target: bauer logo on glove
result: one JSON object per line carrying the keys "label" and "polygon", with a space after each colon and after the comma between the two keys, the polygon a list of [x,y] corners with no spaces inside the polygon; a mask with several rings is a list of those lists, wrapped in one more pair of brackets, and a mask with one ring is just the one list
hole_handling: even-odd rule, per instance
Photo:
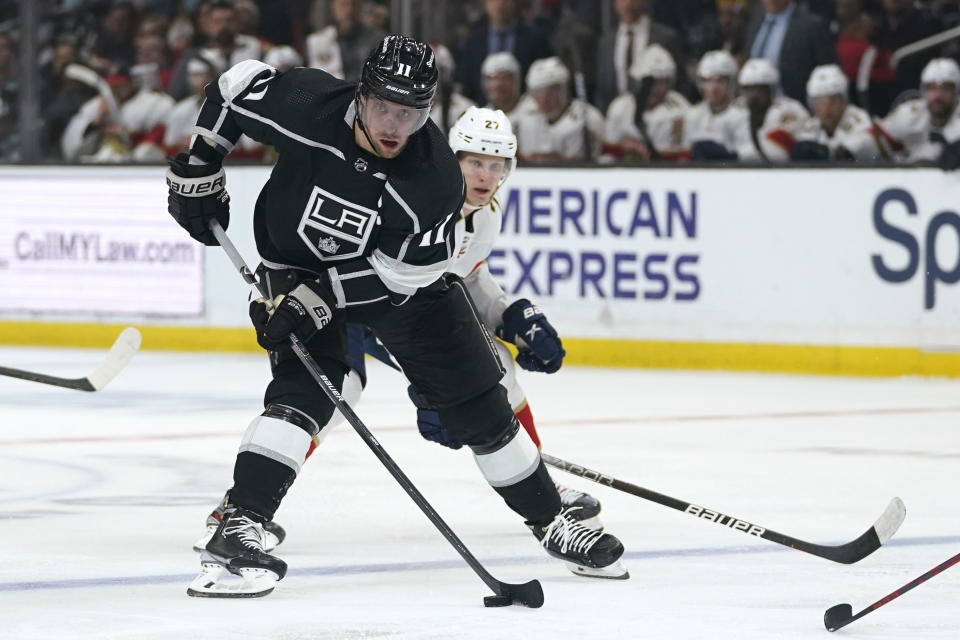
{"label": "bauer logo on glove", "polygon": [[565,352],[560,339],[556,331],[539,308],[526,299],[519,299],[509,306],[502,314],[503,324],[495,330],[498,337],[517,346],[520,350],[515,361],[523,368],[527,370],[553,373],[560,368]]}

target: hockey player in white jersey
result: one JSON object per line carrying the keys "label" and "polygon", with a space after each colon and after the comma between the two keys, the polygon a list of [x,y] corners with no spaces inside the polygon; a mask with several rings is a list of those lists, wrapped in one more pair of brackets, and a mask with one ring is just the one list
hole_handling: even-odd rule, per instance
{"label": "hockey player in white jersey", "polygon": [[795,143],[797,131],[810,116],[801,103],[791,98],[780,95],[780,77],[778,69],[766,58],[754,58],[745,62],[738,76],[741,98],[749,113],[749,120],[745,123],[748,128],[748,142],[737,149],[739,159],[749,161],[786,162]]}
{"label": "hockey player in white jersey", "polygon": [[557,56],[536,60],[530,67],[527,76],[527,88],[537,104],[537,111],[520,116],[517,124],[518,156],[533,162],[595,162],[601,153],[604,133],[604,117],[597,108],[581,99],[572,97],[570,91],[570,72]]}
{"label": "hockey player in white jersey", "polygon": [[519,63],[512,53],[502,51],[489,55],[483,62],[481,69],[484,91],[487,101],[486,108],[503,111],[509,117],[515,133],[520,116],[537,110],[536,101],[528,94],[521,92],[521,71]]}
{"label": "hockey player in white jersey", "polygon": [[798,131],[796,143],[791,153],[791,160],[875,160],[880,156],[879,147],[869,114],[864,110],[848,102],[848,79],[838,65],[829,64],[815,67],[806,85],[808,100],[814,114]]}
{"label": "hockey player in white jersey", "polygon": [[946,58],[938,58],[930,61],[923,70],[921,77],[921,87],[922,97],[902,103],[882,121],[881,128],[894,152],[894,158],[900,162],[938,161],[946,169],[956,168],[960,158],[960,102],[957,97],[960,86],[960,68],[954,60]]}
{"label": "hockey player in white jersey", "polygon": [[[642,56],[629,70],[629,91],[622,93],[611,102],[606,115],[604,152],[625,160],[676,160],[686,156],[686,151],[683,145],[683,118],[690,104],[682,95],[672,89],[676,76],[676,64],[668,51],[659,45],[653,44],[645,49]],[[637,102],[642,104],[641,119],[637,117]]]}
{"label": "hockey player in white jersey", "polygon": [[684,147],[689,150],[690,157],[695,160],[736,160],[737,150],[749,143],[749,129],[744,127],[744,123],[749,121],[749,115],[745,107],[735,100],[738,66],[732,55],[726,50],[714,50],[704,54],[697,66],[697,76],[704,99],[687,110],[683,124]]}

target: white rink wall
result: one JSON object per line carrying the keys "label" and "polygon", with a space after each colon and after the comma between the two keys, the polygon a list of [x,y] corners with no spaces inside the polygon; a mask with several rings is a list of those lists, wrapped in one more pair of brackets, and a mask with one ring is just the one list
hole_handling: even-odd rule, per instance
{"label": "white rink wall", "polygon": [[[499,196],[504,208],[504,230],[489,266],[509,295],[537,299],[564,337],[620,341],[663,341],[900,347],[948,352],[960,346],[960,225],[960,177],[933,169],[555,169],[519,168]],[[194,244],[167,216],[163,167],[2,167],[0,179],[0,321],[106,322],[180,327],[247,328],[245,287],[221,251]],[[231,235],[252,266],[257,262],[251,220],[255,199],[270,170],[264,167],[229,167],[227,174],[232,204]]]}

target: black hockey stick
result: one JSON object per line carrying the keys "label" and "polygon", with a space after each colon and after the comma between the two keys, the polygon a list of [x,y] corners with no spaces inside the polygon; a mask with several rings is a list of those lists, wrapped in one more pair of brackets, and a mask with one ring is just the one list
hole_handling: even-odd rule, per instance
{"label": "black hockey stick", "polygon": [[839,604],[829,608],[824,614],[824,624],[828,631],[832,632],[845,626],[888,603],[893,600],[952,566],[960,562],[960,554],[957,554],[939,565],[898,589],[854,615],[850,604]]}
{"label": "black hockey stick", "polygon": [[127,365],[141,344],[141,336],[138,330],[132,327],[124,329],[115,341],[104,359],[96,369],[85,377],[77,378],[62,378],[46,374],[5,367],[0,367],[0,375],[71,389],[90,392],[101,390]]}
{"label": "black hockey stick", "polygon": [[647,489],[563,460],[541,452],[541,457],[545,463],[567,472],[642,498],[745,533],[839,563],[852,564],[871,554],[891,538],[905,518],[906,512],[903,502],[898,498],[893,498],[884,512],[866,532],[851,542],[836,546],[810,543],[710,509]]}
{"label": "black hockey stick", "polygon": [[[484,605],[490,607],[520,604],[533,608],[540,608],[544,601],[542,587],[536,579],[523,584],[511,584],[502,582],[493,577],[472,554],[380,444],[347,403],[344,402],[339,392],[312,357],[297,336],[291,333],[289,339],[293,351],[330,400],[406,492],[467,563],[496,595],[484,597]],[[213,219],[210,228],[228,256],[243,278],[260,297],[269,299],[233,244],[217,221]]]}

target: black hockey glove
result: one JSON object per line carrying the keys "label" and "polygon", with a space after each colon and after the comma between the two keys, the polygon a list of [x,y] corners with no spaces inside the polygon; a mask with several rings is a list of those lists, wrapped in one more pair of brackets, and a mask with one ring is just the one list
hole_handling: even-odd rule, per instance
{"label": "black hockey glove", "polygon": [[249,314],[255,328],[258,344],[268,350],[275,350],[288,342],[288,338],[291,332],[303,341],[307,341],[332,320],[335,299],[328,279],[325,274],[318,280],[313,280],[300,283],[285,296],[277,296],[274,300],[269,302],[261,298],[252,301],[249,308]]}
{"label": "black hockey glove", "polygon": [[705,141],[695,142],[691,150],[691,158],[695,160],[706,160],[713,161],[734,160],[738,159],[738,153],[728,150],[724,145],[714,141]]}
{"label": "black hockey glove", "polygon": [[791,151],[791,160],[806,161],[822,161],[829,160],[830,152],[828,147],[814,141],[806,140],[796,142]]}
{"label": "black hockey glove", "polygon": [[437,410],[422,396],[416,390],[412,385],[408,385],[408,395],[417,409],[417,423],[421,436],[425,439],[453,449],[459,449],[463,446],[457,437],[442,425]]}
{"label": "black hockey glove", "polygon": [[225,189],[225,174],[220,164],[189,165],[189,154],[183,153],[168,159],[169,168],[166,174],[166,181],[168,185],[168,212],[194,239],[208,246],[219,246],[218,242],[209,228],[210,221],[216,219],[225,230],[229,225],[229,196]]}
{"label": "black hockey glove", "polygon": [[560,369],[565,353],[561,341],[556,331],[539,308],[526,299],[519,299],[506,308],[502,316],[503,324],[496,329],[497,336],[516,345],[520,349],[515,361],[525,370],[553,373]]}

